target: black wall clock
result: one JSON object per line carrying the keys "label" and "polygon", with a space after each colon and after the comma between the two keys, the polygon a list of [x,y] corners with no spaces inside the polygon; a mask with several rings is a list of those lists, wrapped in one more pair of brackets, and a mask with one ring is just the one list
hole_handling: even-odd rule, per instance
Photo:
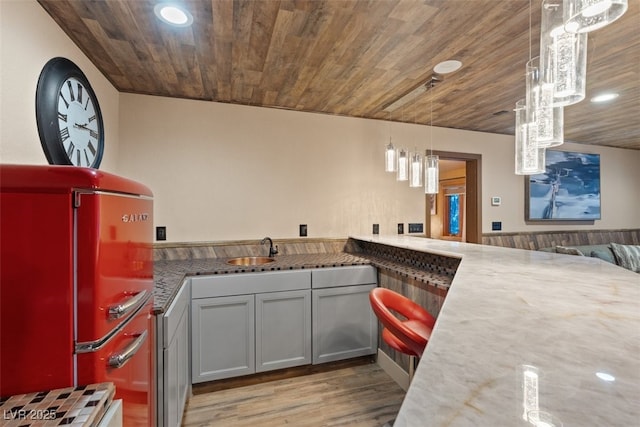
{"label": "black wall clock", "polygon": [[75,63],[65,58],[55,57],[45,64],[38,81],[36,93],[36,118],[39,136],[46,158],[50,164],[69,165],[98,168],[101,162],[104,149],[104,133],[102,116],[97,98],[86,77]]}

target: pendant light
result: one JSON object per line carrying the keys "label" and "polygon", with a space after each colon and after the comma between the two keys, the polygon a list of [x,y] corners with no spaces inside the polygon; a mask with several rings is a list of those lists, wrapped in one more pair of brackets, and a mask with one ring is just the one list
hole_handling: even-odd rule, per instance
{"label": "pendant light", "polygon": [[386,146],[385,155],[385,172],[396,172],[397,160],[397,154],[396,150],[393,145],[390,137],[390,143]]}
{"label": "pendant light", "polygon": [[439,184],[439,159],[437,155],[433,155],[433,95],[434,79],[432,78],[430,85],[431,92],[430,107],[430,154],[426,156],[425,163],[425,194],[438,194],[439,190],[438,186]]}
{"label": "pendant light", "polygon": [[397,167],[397,181],[408,181],[409,158],[407,150],[403,148],[398,150]]}
{"label": "pendant light", "polygon": [[564,15],[565,31],[573,33],[585,33],[597,30],[613,22],[618,19],[625,13],[628,8],[628,0],[564,0]]}
{"label": "pendant light", "polygon": [[563,0],[542,0],[540,47],[540,72],[543,79],[554,83],[554,97],[553,102],[555,107],[572,105],[584,100],[586,91],[587,45],[588,34],[567,33],[564,28]]}
{"label": "pendant light", "polygon": [[541,173],[545,172],[545,148],[539,148],[536,140],[538,127],[535,123],[527,122],[527,109],[525,99],[521,99],[516,103],[515,112],[515,174],[520,175],[528,175]]}
{"label": "pendant light", "polygon": [[535,124],[536,128],[535,140],[540,147],[548,147],[559,146],[564,142],[563,135],[563,107],[554,107],[554,83],[544,78],[540,71],[539,62],[539,57],[534,57],[526,64],[526,122],[530,124]]}
{"label": "pendant light", "polygon": [[410,187],[422,187],[423,183],[423,163],[421,154],[418,152],[417,147],[415,152],[411,153],[410,158],[410,178],[409,183]]}
{"label": "pendant light", "polygon": [[439,190],[438,186],[439,182],[439,156],[431,154],[426,156],[425,179],[425,194],[438,194]]}

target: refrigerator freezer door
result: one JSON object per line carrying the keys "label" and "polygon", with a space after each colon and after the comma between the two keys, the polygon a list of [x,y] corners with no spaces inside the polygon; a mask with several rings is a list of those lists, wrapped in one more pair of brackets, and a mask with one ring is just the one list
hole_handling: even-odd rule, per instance
{"label": "refrigerator freezer door", "polygon": [[120,324],[128,319],[145,301],[153,290],[153,262],[152,247],[149,236],[153,234],[152,199],[102,191],[80,192],[75,197],[77,207],[76,211],[77,283],[78,343],[98,343]]}

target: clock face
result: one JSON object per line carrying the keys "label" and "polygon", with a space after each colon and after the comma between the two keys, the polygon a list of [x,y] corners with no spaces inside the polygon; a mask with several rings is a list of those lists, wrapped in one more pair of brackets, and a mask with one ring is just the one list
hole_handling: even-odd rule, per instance
{"label": "clock face", "polygon": [[68,159],[73,165],[90,167],[95,162],[98,152],[98,143],[101,130],[98,125],[95,103],[83,83],[73,76],[63,82],[59,95],[57,110],[58,114],[58,126],[60,130],[60,138]]}
{"label": "clock face", "polygon": [[74,63],[64,58],[53,58],[44,66],[39,79],[36,94],[36,116],[40,140],[49,164],[70,165],[95,168],[99,168],[104,148],[104,134],[102,117],[97,98],[86,77]]}

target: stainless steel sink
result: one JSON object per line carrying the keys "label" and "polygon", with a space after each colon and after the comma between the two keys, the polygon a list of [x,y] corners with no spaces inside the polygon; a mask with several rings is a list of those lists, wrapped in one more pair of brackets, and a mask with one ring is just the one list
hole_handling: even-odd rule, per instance
{"label": "stainless steel sink", "polygon": [[227,264],[234,265],[246,266],[261,265],[270,263],[275,261],[275,258],[265,257],[240,257],[236,258],[228,259]]}

